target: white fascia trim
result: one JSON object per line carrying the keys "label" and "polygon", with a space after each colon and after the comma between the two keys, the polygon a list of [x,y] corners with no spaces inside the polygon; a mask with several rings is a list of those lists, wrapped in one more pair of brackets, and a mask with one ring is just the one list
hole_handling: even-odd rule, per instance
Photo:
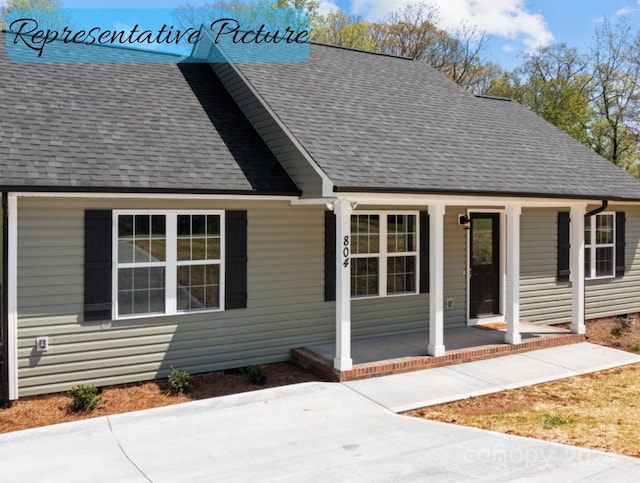
{"label": "white fascia trim", "polygon": [[[227,62],[260,103],[267,111],[272,118],[294,145],[298,149],[305,159],[314,170],[322,178],[322,192],[323,196],[334,196],[334,184],[319,166],[307,151],[286,126],[284,123],[248,79],[238,68],[235,63],[231,61],[226,53],[222,49],[218,48],[221,53]],[[205,30],[206,34],[209,35]]]}
{"label": "white fascia trim", "polygon": [[[482,196],[456,195],[425,195],[396,193],[371,193],[349,192],[339,192],[332,195],[348,198],[363,205],[427,205],[443,203],[448,206],[504,207],[510,205],[516,205],[524,207],[562,207],[581,206],[585,204],[601,204],[601,199],[585,200],[549,198]],[[629,201],[619,203],[628,204],[639,204]]]}
{"label": "white fascia trim", "polygon": [[8,275],[7,286],[8,300],[6,301],[8,308],[8,359],[6,362],[8,365],[8,370],[9,400],[18,400],[18,310],[17,287],[18,279],[17,275],[18,247],[18,200],[16,194],[8,193]]}
{"label": "white fascia trim", "polygon": [[326,198],[299,198],[291,201],[291,205],[297,206],[302,205],[321,205],[332,204],[339,200],[335,197],[328,197]]}
{"label": "white fascia trim", "polygon": [[287,201],[292,202],[298,200],[299,196],[288,196],[280,195],[276,196],[260,195],[230,195],[182,194],[160,193],[156,194],[152,193],[128,193],[124,192],[118,193],[68,192],[16,192],[12,194],[18,197],[29,198],[75,198],[98,199],[144,199],[191,200],[213,200],[234,201],[238,200],[243,201]]}

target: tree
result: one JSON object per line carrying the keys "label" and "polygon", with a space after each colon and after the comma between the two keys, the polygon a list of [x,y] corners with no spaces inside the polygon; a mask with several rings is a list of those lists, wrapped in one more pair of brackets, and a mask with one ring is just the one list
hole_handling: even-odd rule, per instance
{"label": "tree", "polygon": [[486,34],[467,24],[462,24],[454,33],[449,33],[436,27],[440,20],[437,8],[432,5],[420,3],[405,6],[401,9],[388,15],[379,22],[368,23],[357,17],[349,16],[341,12],[328,14],[317,25],[317,30],[312,33],[312,39],[334,45],[374,51],[380,53],[406,57],[425,62],[438,69],[455,82],[472,91],[478,91],[486,88],[491,79],[499,75],[500,69],[494,64],[485,63],[482,56],[488,41]]}
{"label": "tree", "polygon": [[379,52],[387,54],[412,58],[418,60],[422,59],[430,52],[434,50],[438,40],[439,31],[435,25],[439,20],[437,7],[425,4],[418,4],[414,5],[407,5],[402,9],[386,16],[382,21],[373,27],[376,42]]}
{"label": "tree", "polygon": [[495,68],[490,66],[483,58],[483,54],[489,39],[485,32],[479,31],[476,27],[463,22],[453,33],[439,32],[437,45],[426,60],[429,64],[443,72],[450,79],[469,90],[473,90],[473,86],[485,81],[486,75],[492,75],[496,72]]}
{"label": "tree", "polygon": [[613,25],[606,20],[596,31],[594,44],[591,50],[591,59],[594,81],[593,104],[597,114],[597,119],[592,129],[593,143],[594,149],[609,160],[633,173],[637,173],[639,160],[638,145],[640,138],[640,56],[638,52],[640,45],[640,35],[634,35],[629,25],[624,19]]}
{"label": "tree", "polygon": [[320,19],[316,27],[312,29],[312,34],[311,39],[318,42],[363,50],[376,51],[377,47],[373,33],[371,24],[357,17],[347,15],[340,11],[330,13]]}
{"label": "tree", "polygon": [[0,29],[7,29],[6,21],[10,14],[16,10],[34,11],[39,10],[41,14],[43,10],[47,11],[47,14],[43,20],[41,15],[38,16],[41,24],[47,24],[51,26],[60,25],[64,24],[64,18],[59,11],[62,7],[61,0],[8,0],[7,4],[0,8]]}
{"label": "tree", "polygon": [[541,48],[531,54],[526,54],[526,60],[522,68],[528,77],[528,88],[524,100],[525,104],[542,117],[575,138],[585,144],[589,145],[589,125],[593,117],[593,110],[590,101],[592,85],[592,76],[588,70],[588,64],[584,57],[579,54],[576,48],[570,48],[565,44],[557,44]]}

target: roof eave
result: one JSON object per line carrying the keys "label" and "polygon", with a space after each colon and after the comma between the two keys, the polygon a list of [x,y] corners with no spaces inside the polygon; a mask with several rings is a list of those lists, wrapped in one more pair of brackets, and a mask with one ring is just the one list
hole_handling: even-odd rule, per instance
{"label": "roof eave", "polygon": [[120,193],[124,195],[131,194],[152,194],[165,195],[169,194],[184,195],[209,195],[250,196],[299,197],[302,193],[298,190],[293,191],[269,190],[214,189],[166,188],[113,187],[59,186],[18,185],[0,185],[0,192],[20,192],[33,193],[37,192],[52,193],[85,193],[96,194],[103,193],[116,194]]}
{"label": "roof eave", "polygon": [[432,195],[451,196],[474,196],[487,198],[492,197],[555,199],[586,200],[601,200],[606,199],[610,201],[617,201],[640,202],[640,189],[637,197],[628,197],[616,195],[610,195],[604,196],[600,194],[587,195],[559,193],[520,192],[502,191],[485,191],[442,189],[404,188],[345,186],[335,186],[334,191],[337,193],[361,193],[384,194]]}

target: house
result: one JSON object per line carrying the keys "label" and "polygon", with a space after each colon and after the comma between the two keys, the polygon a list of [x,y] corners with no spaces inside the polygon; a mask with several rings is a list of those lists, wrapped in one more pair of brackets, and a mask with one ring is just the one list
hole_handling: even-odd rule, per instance
{"label": "house", "polygon": [[422,62],[313,43],[308,60],[300,63],[124,64],[45,64],[12,62],[0,51],[0,154],[3,207],[3,377],[8,399],[63,390],[79,383],[106,385],[164,377],[172,365],[196,373],[288,359],[291,348],[335,341],[335,368],[344,372],[352,367],[351,340],[357,337],[424,330],[429,333],[428,355],[438,356],[447,351],[445,328],[499,320],[507,323],[506,344],[520,343],[519,320],[549,323],[570,322],[573,333],[585,332],[584,319],[640,311],[640,182],[513,101],[471,95]]}

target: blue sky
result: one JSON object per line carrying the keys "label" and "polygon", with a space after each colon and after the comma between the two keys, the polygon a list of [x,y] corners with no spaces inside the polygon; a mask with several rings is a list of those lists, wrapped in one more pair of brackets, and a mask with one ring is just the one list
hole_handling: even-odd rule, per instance
{"label": "blue sky", "polygon": [[[439,8],[440,26],[445,29],[454,29],[464,20],[491,35],[490,47],[486,54],[487,59],[500,64],[508,70],[520,64],[520,53],[556,42],[563,42],[584,50],[588,49],[595,29],[604,17],[614,21],[623,16],[640,32],[640,0],[426,0]],[[323,12],[338,9],[371,20],[376,20],[407,3],[417,3],[411,0],[318,0]],[[105,8],[174,8],[185,3],[196,5],[210,3],[205,0],[156,0],[152,2],[144,0],[62,0],[63,6],[70,8],[100,7]],[[7,1],[0,0],[0,5]]]}
{"label": "blue sky", "polygon": [[[633,25],[636,31],[640,31],[640,0],[431,0],[427,2],[439,7],[442,28],[453,29],[463,20],[477,26],[491,35],[490,49],[487,53],[487,59],[498,63],[508,70],[520,64],[522,52],[553,43],[563,42],[583,50],[588,49],[596,27],[605,17],[614,21],[623,15]],[[403,0],[321,0],[322,10],[339,8],[346,12],[356,14],[373,21],[407,3],[416,3]]]}

